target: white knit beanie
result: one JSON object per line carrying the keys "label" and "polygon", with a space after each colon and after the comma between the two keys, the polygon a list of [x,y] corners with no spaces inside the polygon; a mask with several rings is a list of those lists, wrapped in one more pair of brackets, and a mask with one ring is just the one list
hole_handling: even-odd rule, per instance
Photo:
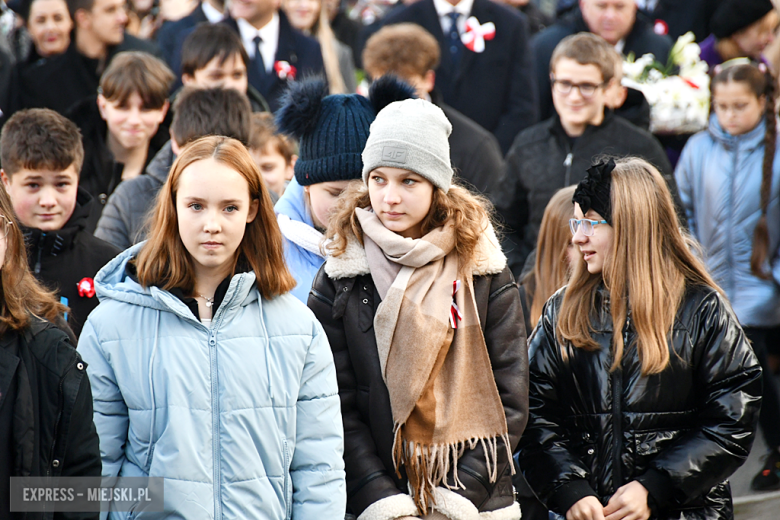
{"label": "white knit beanie", "polygon": [[363,165],[362,176],[365,183],[371,171],[384,166],[409,170],[422,176],[446,193],[450,188],[453,172],[450,161],[449,136],[452,130],[451,124],[439,107],[427,101],[419,99],[408,99],[401,101],[393,102],[380,111],[371,125],[367,142],[362,154]]}

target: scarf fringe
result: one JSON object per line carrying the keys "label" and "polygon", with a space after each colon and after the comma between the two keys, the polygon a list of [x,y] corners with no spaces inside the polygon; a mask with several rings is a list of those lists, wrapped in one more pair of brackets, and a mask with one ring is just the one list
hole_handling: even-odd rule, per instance
{"label": "scarf fringe", "polygon": [[[431,506],[435,504],[434,489],[441,484],[448,489],[467,489],[459,477],[457,469],[459,460],[467,448],[473,450],[481,443],[485,456],[486,467],[490,483],[496,482],[498,469],[498,440],[503,441],[510,464],[511,474],[515,474],[508,434],[504,433],[493,437],[477,437],[448,444],[423,445],[419,443],[404,440],[401,432],[403,424],[396,424],[394,428],[393,459],[397,477],[401,479],[400,466],[404,466],[415,503],[424,516],[429,514]],[[451,473],[453,485],[449,483],[447,478]]]}

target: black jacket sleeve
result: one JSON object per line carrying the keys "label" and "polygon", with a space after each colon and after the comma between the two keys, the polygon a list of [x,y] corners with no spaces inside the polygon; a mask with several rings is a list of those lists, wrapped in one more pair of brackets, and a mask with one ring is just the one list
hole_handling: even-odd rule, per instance
{"label": "black jacket sleeve", "polygon": [[504,229],[502,235],[502,249],[506,256],[509,267],[517,280],[521,275],[525,260],[531,250],[527,246],[524,236],[525,229],[529,219],[528,206],[528,192],[526,187],[523,183],[521,174],[522,162],[519,150],[520,146],[516,142],[507,155],[504,165],[504,172],[501,184],[495,191],[492,198]]}
{"label": "black jacket sleeve", "polygon": [[[488,299],[487,312],[479,317],[484,324],[484,335],[496,384],[505,411],[511,451],[515,449],[524,430],[528,416],[528,361],[525,330],[519,293],[510,270],[506,266],[502,272],[491,277]],[[481,446],[473,450],[467,450],[458,462],[458,475],[467,489],[452,489],[471,501],[478,509],[482,509],[484,504],[494,493],[494,488],[503,476],[510,473],[511,458],[507,457],[505,447],[501,441],[498,448],[498,478],[496,482],[489,481],[484,452]]]}
{"label": "black jacket sleeve", "polygon": [[326,274],[323,266],[315,278],[309,298],[308,305],[322,325],[331,347],[336,368],[344,430],[345,449],[344,453],[347,482],[348,502],[352,509],[352,513],[358,516],[369,506],[378,500],[403,493],[396,487],[395,482],[377,453],[377,448],[368,425],[363,421],[357,407],[358,391],[355,373],[350,357],[342,316],[334,316],[334,304],[337,295],[334,282]]}
{"label": "black jacket sleeve", "polygon": [[671,501],[682,504],[688,499],[700,496],[733,473],[747,459],[754,439],[762,395],[761,368],[734,314],[719,294],[712,292],[701,304],[694,314],[689,332],[693,348],[694,371],[697,387],[702,389],[701,393],[697,426],[658,454],[651,464],[651,469],[637,480],[645,485],[661,509]]}
{"label": "black jacket sleeve", "polygon": [[539,323],[529,340],[529,350],[532,355],[529,370],[529,422],[521,441],[518,461],[527,480],[542,501],[563,516],[573,504],[587,496],[598,496],[589,481],[590,471],[587,465],[574,454],[569,433],[560,423],[559,418],[563,416],[561,404],[566,399],[558,395],[557,375],[562,368],[562,361],[559,347],[555,337],[555,298],[563,298],[559,292],[545,306]]}

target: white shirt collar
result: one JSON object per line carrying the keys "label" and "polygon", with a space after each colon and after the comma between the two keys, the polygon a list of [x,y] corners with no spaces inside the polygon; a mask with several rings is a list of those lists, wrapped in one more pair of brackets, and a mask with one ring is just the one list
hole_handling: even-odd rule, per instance
{"label": "white shirt collar", "polygon": [[222,21],[224,17],[224,14],[209,3],[210,2],[203,1],[201,4],[201,8],[205,16],[209,22],[213,24]]}
{"label": "white shirt collar", "polygon": [[270,22],[260,29],[257,29],[244,19],[240,18],[236,20],[242,41],[250,59],[254,59],[254,38],[259,35],[262,40],[260,47],[265,67],[267,71],[272,70],[278,45],[280,23],[279,14],[275,12]]}
{"label": "white shirt collar", "polygon": [[434,6],[440,18],[445,17],[450,13],[454,11],[462,15],[464,20],[469,17],[473,6],[474,0],[461,0],[458,4],[454,6],[445,0],[433,0]]}

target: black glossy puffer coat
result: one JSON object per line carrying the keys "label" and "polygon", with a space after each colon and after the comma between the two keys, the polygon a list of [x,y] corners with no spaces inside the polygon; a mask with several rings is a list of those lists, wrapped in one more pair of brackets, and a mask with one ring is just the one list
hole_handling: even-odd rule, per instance
{"label": "black glossy puffer coat", "polygon": [[594,338],[603,348],[593,353],[570,346],[564,348],[569,360],[565,361],[554,335],[565,288],[554,295],[545,307],[542,320],[528,342],[531,351],[528,425],[520,444],[520,465],[530,485],[550,509],[563,515],[580,499],[592,494],[606,504],[616,489],[635,479],[647,487],[653,518],[710,520],[733,518],[731,492],[726,479],[746,460],[753,441],[762,392],[760,366],[727,301],[711,287],[689,287],[677,315],[670,344],[672,360],[660,375],[641,376],[641,363],[634,345],[635,331],[629,321],[623,332],[626,346],[621,369],[610,373],[612,327],[606,290],[596,294],[596,308],[602,310],[593,318]]}

